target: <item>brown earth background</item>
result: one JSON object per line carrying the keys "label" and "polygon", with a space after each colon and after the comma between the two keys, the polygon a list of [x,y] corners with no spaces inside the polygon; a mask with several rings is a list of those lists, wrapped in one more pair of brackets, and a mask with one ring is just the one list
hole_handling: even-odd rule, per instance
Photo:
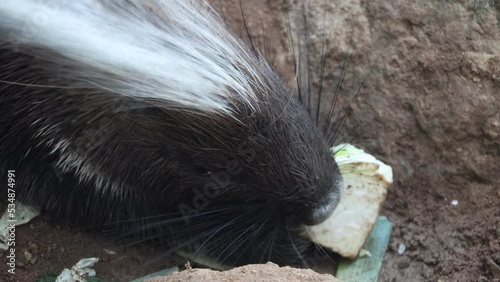
{"label": "brown earth background", "polygon": [[[372,1],[348,0],[273,1],[269,0],[242,1],[242,5],[251,36],[275,63],[277,69],[288,84],[294,86],[293,55],[290,46],[291,35],[303,59],[308,56],[312,84],[317,90],[322,56],[326,58],[321,115],[323,123],[346,54],[351,54],[346,76],[340,92],[341,105],[347,109],[349,116],[336,143],[350,141],[392,166],[394,171],[394,182],[382,212],[395,224],[379,281],[500,281],[500,155],[500,2],[496,0],[445,1],[376,0]],[[32,281],[40,275],[59,272],[84,257],[98,256],[102,259],[95,268],[100,277],[115,281],[126,281],[160,269],[183,263],[181,258],[161,256],[161,251],[142,246],[126,246],[103,238],[102,234],[92,234],[58,227],[39,218],[26,226],[17,228],[18,264],[16,277],[1,273],[0,281]],[[238,1],[213,0],[213,7],[222,13],[237,32],[242,28],[242,12]],[[363,85],[353,104],[348,103],[360,85]],[[403,254],[397,253],[400,243],[407,247]],[[116,254],[107,254],[104,249],[112,249]],[[308,34],[304,35],[306,19]],[[326,45],[324,33],[330,40]],[[33,257],[27,258],[25,250]]]}

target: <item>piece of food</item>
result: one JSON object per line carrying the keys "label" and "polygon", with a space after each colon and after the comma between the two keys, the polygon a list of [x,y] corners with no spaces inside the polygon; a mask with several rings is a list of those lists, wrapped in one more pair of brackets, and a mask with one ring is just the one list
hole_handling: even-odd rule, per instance
{"label": "piece of food", "polygon": [[17,202],[14,204],[10,203],[0,219],[0,250],[8,250],[10,246],[14,246],[12,241],[16,240],[15,239],[15,227],[30,222],[34,218],[40,214],[38,208]]}
{"label": "piece of food", "polygon": [[92,277],[96,275],[96,271],[92,268],[96,262],[97,263],[99,259],[95,257],[87,258],[82,259],[75,264],[70,270],[65,268],[57,278],[55,282],[86,282],[88,277]]}
{"label": "piece of food", "polygon": [[392,168],[361,150],[349,144],[341,144],[331,149],[344,180],[344,188],[340,202],[331,216],[320,224],[308,227],[307,234],[312,241],[345,257],[352,259],[356,258],[374,225],[385,200],[388,188],[392,183]]}

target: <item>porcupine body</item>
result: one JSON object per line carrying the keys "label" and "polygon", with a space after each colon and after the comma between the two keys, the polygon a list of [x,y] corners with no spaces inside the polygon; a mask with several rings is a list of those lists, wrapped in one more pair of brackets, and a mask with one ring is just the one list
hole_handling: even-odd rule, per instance
{"label": "porcupine body", "polygon": [[[319,223],[332,212],[340,196],[341,176],[324,139],[303,108],[261,55],[247,47],[224,27],[221,20],[206,4],[193,1],[69,1],[3,0],[0,4],[0,170],[16,169],[16,200],[37,207],[56,222],[74,226],[106,226],[115,222],[124,234],[163,242],[172,249],[187,247],[214,260],[231,265],[270,261],[282,264],[298,264],[303,253],[313,244],[302,234],[304,226]],[[2,187],[2,200],[7,194]]]}

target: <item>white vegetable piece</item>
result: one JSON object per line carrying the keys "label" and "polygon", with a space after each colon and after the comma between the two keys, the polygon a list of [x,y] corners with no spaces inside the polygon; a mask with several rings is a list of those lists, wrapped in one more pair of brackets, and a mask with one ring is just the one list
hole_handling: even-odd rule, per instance
{"label": "white vegetable piece", "polygon": [[356,258],[369,235],[380,212],[386,197],[387,191],[393,180],[392,168],[361,150],[349,144],[341,144],[331,149],[338,165],[344,181],[344,189],[338,206],[331,216],[321,223],[307,228],[307,234],[312,241],[345,257],[352,259]]}
{"label": "white vegetable piece", "polygon": [[64,269],[61,273],[56,279],[56,282],[86,282],[88,277],[95,276],[96,274],[95,270],[91,268],[95,265],[94,264],[98,262],[98,258],[94,257],[86,258],[82,259],[78,262],[71,269]]}
{"label": "white vegetable piece", "polygon": [[16,227],[23,224],[27,223],[40,214],[40,212],[38,208],[32,206],[26,205],[20,202],[16,202],[14,207],[8,206],[4,213],[0,219],[0,250],[7,250],[12,243],[8,243],[15,238],[15,230],[14,225]]}

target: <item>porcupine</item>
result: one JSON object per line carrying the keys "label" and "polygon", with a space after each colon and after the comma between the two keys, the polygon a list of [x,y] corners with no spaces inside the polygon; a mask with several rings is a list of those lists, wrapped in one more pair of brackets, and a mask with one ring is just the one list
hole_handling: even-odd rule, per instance
{"label": "porcupine", "polygon": [[2,173],[14,167],[20,176],[16,184],[18,201],[35,206],[56,222],[72,226],[104,226],[116,222],[124,234],[160,241],[174,249],[190,248],[220,262],[232,265],[269,261],[289,265],[300,264],[303,253],[314,245],[304,234],[304,226],[317,224],[330,215],[339,201],[342,178],[323,135],[312,121],[304,107],[278,76],[273,68],[258,51],[248,47],[228,30],[219,16],[204,2],[167,0],[149,1],[105,0],[71,1],[4,0],[0,4],[0,165]]}

